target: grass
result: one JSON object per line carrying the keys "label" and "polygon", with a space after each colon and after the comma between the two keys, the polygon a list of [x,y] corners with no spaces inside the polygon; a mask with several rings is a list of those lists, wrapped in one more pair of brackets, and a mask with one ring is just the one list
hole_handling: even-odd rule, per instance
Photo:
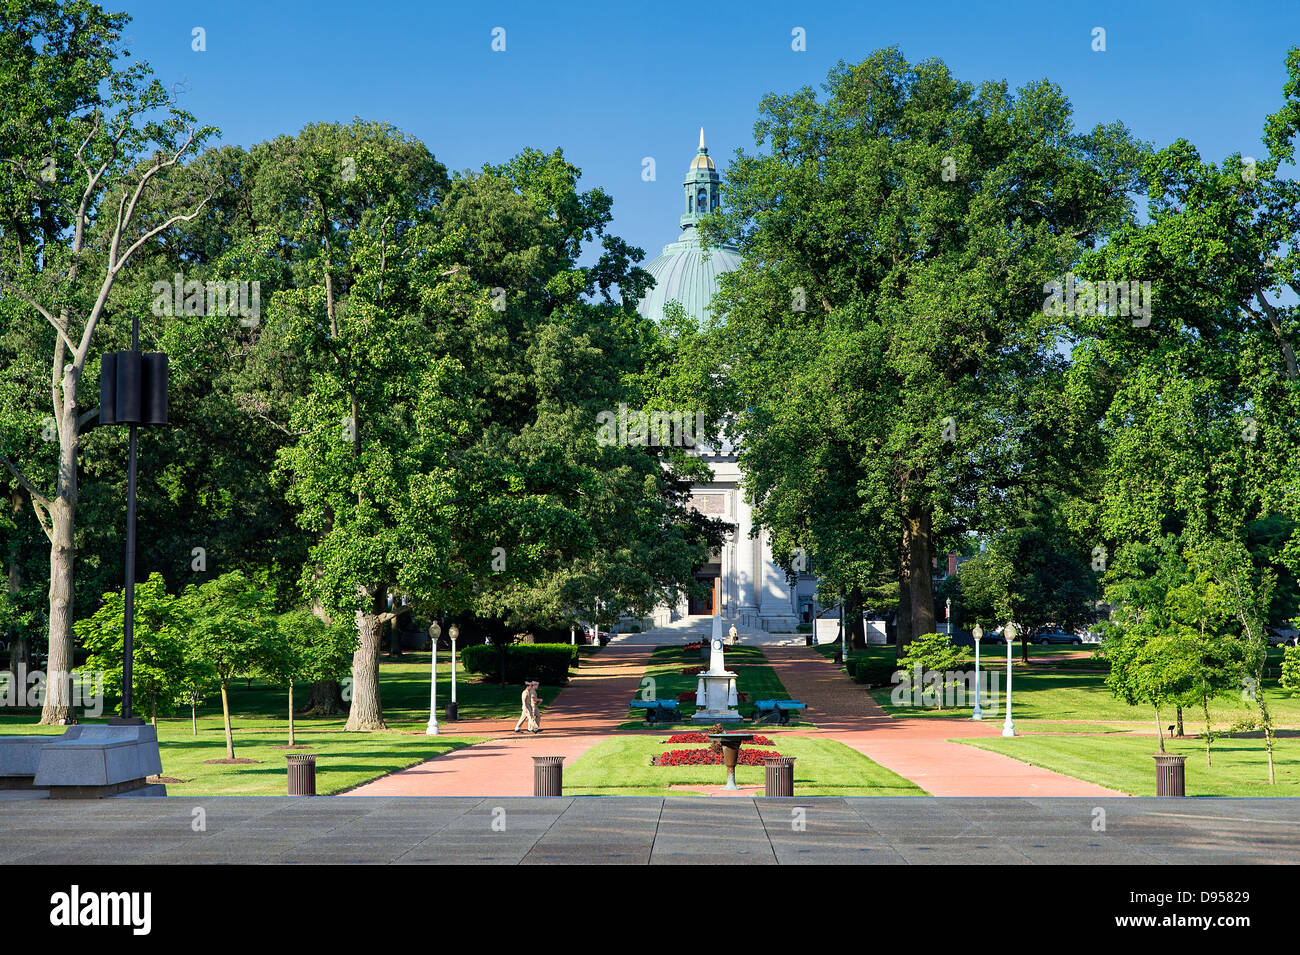
{"label": "grass", "polygon": [[[385,656],[380,665],[381,696],[388,730],[365,733],[343,733],[345,717],[295,717],[297,749],[283,749],[287,741],[287,689],[257,681],[235,680],[230,695],[236,758],[256,760],[247,764],[210,764],[205,761],[226,758],[219,693],[213,692],[198,709],[198,734],[192,732],[188,706],[157,721],[164,776],[183,781],[167,784],[170,796],[281,795],[286,791],[286,753],[318,753],[317,788],[322,795],[338,792],[475,742],[478,738],[427,737],[423,733],[429,714],[429,653],[405,653],[398,661]],[[458,704],[460,719],[514,719],[520,710],[520,687],[481,681],[458,668]],[[36,725],[37,712],[0,712],[0,732],[9,735],[60,735],[65,727]],[[440,716],[450,696],[450,661],[438,663],[438,699]],[[539,687],[543,705],[553,701],[560,687]],[[307,686],[296,689],[295,702],[300,706],[307,701]],[[86,723],[104,722],[106,717],[82,720]]]}
{"label": "grass", "polygon": [[[1074,722],[1104,721],[1144,724],[1154,736],[1155,711],[1148,705],[1131,706],[1113,697],[1105,685],[1105,673],[1076,673],[1026,670],[1022,667],[1013,672],[1013,717],[1018,724],[1021,720],[1044,720]],[[896,716],[919,717],[969,717],[971,705],[949,707],[942,709],[895,705],[891,700],[891,688],[879,688],[869,692],[888,714]],[[1256,704],[1235,697],[1224,697],[1210,703],[1211,725],[1220,731],[1257,714]],[[1267,700],[1275,725],[1282,727],[1300,726],[1300,698],[1283,695],[1273,686],[1266,686]],[[1184,729],[1194,733],[1202,724],[1202,715],[1198,709],[1184,708]],[[1161,724],[1167,726],[1175,722],[1175,709],[1169,706],[1161,708]],[[999,699],[999,707],[984,706],[986,719],[1001,719],[1003,715]],[[1003,669],[990,671],[999,675],[999,697],[1006,690]]]}
{"label": "grass", "polygon": [[[1032,737],[964,739],[957,742],[1000,753],[1043,768],[1137,796],[1155,796],[1155,765],[1151,755],[1159,750],[1153,737],[1109,736],[1103,739],[1081,736]],[[1300,738],[1289,736],[1274,740],[1274,759],[1277,783],[1269,787],[1263,738],[1219,739],[1212,748],[1212,767],[1206,766],[1203,742],[1193,739],[1165,740],[1168,753],[1186,756],[1186,791],[1188,796],[1300,796]]]}
{"label": "grass", "polygon": [[[564,770],[565,795],[601,795],[646,796],[690,795],[689,791],[669,789],[673,785],[722,785],[727,775],[722,765],[707,766],[651,767],[650,758],[671,748],[663,744],[664,735],[612,738],[596,745]],[[773,740],[774,746],[761,748],[778,750],[782,755],[795,757],[794,782],[796,796],[900,796],[925,795],[921,789],[847,746],[832,740],[802,737],[759,730]],[[763,785],[765,777],[764,767],[737,766],[738,785]],[[679,748],[693,748],[699,744],[686,744]]]}
{"label": "grass", "polygon": [[[790,699],[789,695],[759,648],[739,646],[726,650],[726,667],[737,674],[737,688],[746,695],[746,702],[738,704],[737,709],[743,717],[750,718],[754,711],[753,701],[763,699]],[[679,694],[697,689],[699,677],[686,675],[681,672],[684,667],[707,666],[707,659],[702,659],[698,650],[687,651],[675,646],[661,646],[654,650],[643,678],[653,679],[653,694],[656,699],[675,699]],[[646,725],[642,717],[643,711],[629,709],[630,719],[619,729],[643,729]],[[697,708],[694,704],[685,703],[680,706],[683,720],[688,722]]]}

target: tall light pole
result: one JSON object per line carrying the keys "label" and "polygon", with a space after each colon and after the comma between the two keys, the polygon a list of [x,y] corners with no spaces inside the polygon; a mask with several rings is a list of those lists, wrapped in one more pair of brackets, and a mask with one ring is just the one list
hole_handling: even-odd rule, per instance
{"label": "tall light pole", "polygon": [[426,735],[439,735],[439,728],[436,716],[436,680],[437,642],[441,634],[441,628],[436,620],[429,626],[429,632],[431,639],[431,670],[430,715],[426,730]]}
{"label": "tall light pole", "polygon": [[1005,705],[1005,718],[1001,736],[1006,737],[1015,737],[1016,733],[1012,716],[1012,644],[1017,632],[1014,623],[1008,622],[1003,631],[1006,638],[1007,652],[1007,685]]}
{"label": "tall light pole", "polygon": [[947,629],[947,635],[952,636],[951,613],[951,598],[947,598],[945,604],[946,609],[945,614],[945,621]]}
{"label": "tall light pole", "polygon": [[975,649],[975,699],[972,716],[972,720],[982,721],[983,715],[980,703],[980,659],[979,655],[980,641],[983,635],[982,629],[977,622],[972,629],[972,633]]}
{"label": "tall light pole", "polygon": [[456,644],[459,634],[459,627],[454,623],[449,629],[448,633],[451,643],[451,699],[447,706],[446,717],[447,721],[458,721],[458,715],[456,668]]}

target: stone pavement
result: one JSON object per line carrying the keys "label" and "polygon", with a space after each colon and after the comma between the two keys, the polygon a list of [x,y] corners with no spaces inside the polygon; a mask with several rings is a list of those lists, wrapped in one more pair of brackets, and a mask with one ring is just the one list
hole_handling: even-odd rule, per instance
{"label": "stone pavement", "polygon": [[834,664],[811,650],[768,648],[763,651],[790,695],[809,704],[808,717],[818,728],[803,735],[833,737],[937,796],[961,797],[1058,796],[1124,796],[1120,792],[1045,769],[999,754],[949,741],[954,738],[1000,737],[1002,718],[980,722],[932,717],[903,718],[887,716],[861,685],[855,684]]}
{"label": "stone pavement", "polygon": [[[1300,799],[980,799],[886,798],[733,799],[580,797],[564,798],[359,798],[224,797],[78,801],[0,800],[0,864],[317,863],[322,864],[809,864],[988,863],[1178,864],[1300,863]],[[194,832],[195,809],[204,809],[206,831]]]}

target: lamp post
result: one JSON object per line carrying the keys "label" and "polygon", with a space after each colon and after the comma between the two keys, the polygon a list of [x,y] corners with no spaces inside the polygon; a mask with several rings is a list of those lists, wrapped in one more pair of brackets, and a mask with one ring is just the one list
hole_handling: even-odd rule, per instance
{"label": "lamp post", "polygon": [[140,425],[166,425],[168,421],[168,359],[165,353],[142,354],[139,350],[139,316],[132,316],[131,350],[104,354],[101,358],[99,425],[128,425],[128,471],[126,545],[124,568],[124,598],[122,716],[109,721],[113,724],[143,726],[143,720],[133,715],[134,594],[136,565],[137,431]]}
{"label": "lamp post", "polygon": [[945,622],[947,630],[947,635],[952,636],[951,615],[951,598],[947,598],[945,604]]}
{"label": "lamp post", "polygon": [[982,721],[983,715],[980,703],[980,659],[979,655],[980,641],[983,635],[982,629],[977,622],[972,629],[972,633],[975,650],[975,700],[971,720]]}
{"label": "lamp post", "polygon": [[449,721],[458,721],[458,714],[456,668],[456,644],[459,634],[459,627],[454,624],[449,628],[448,633],[451,643],[451,700],[447,705],[445,717]]}
{"label": "lamp post", "polygon": [[429,632],[431,639],[431,670],[430,715],[426,730],[426,735],[439,735],[439,729],[436,714],[436,681],[437,641],[441,634],[441,626],[435,621],[429,626]]}
{"label": "lamp post", "polygon": [[1006,737],[1015,737],[1016,733],[1012,716],[1012,644],[1017,632],[1014,623],[1008,622],[1005,627],[1004,631],[1007,647],[1007,687],[1005,705],[1005,718],[1001,736]]}

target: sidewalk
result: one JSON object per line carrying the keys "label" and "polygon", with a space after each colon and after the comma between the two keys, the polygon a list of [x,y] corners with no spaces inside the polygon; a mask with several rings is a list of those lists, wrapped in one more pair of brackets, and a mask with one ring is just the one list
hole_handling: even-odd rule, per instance
{"label": "sidewalk", "polygon": [[436,758],[367,783],[342,796],[418,796],[533,795],[532,756],[563,756],[567,765],[603,739],[627,718],[627,704],[639,690],[641,677],[650,660],[651,646],[612,644],[586,659],[557,697],[541,714],[542,733],[513,733],[514,721],[462,721],[439,724],[445,735],[488,736],[495,738]]}
{"label": "sidewalk", "polygon": [[1000,754],[949,741],[954,738],[999,737],[1002,721],[977,722],[966,719],[889,717],[862,687],[852,682],[837,666],[809,649],[766,648],[766,656],[791,696],[809,704],[809,718],[817,724],[817,730],[794,732],[809,736],[831,736],[938,797],[996,797],[1125,796],[1123,793],[1034,766]]}

